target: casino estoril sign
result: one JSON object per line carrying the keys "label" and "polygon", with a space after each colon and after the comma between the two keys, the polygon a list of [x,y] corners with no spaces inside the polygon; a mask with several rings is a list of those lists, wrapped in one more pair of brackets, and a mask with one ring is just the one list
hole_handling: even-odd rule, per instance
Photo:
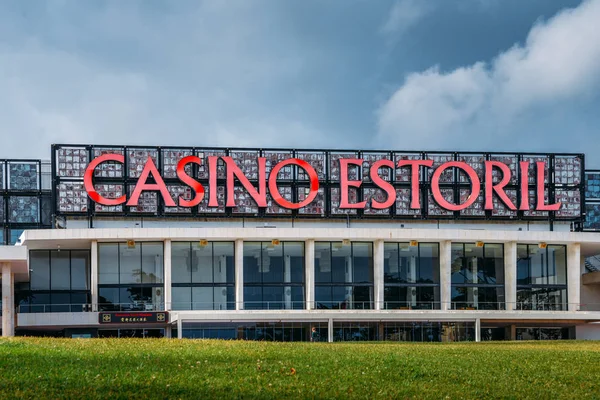
{"label": "casino estoril sign", "polygon": [[[529,161],[520,161],[518,173],[520,177],[520,197],[517,205],[508,197],[504,189],[511,180],[511,171],[508,165],[499,161],[485,161],[483,182],[471,166],[462,161],[452,161],[441,164],[433,171],[430,182],[431,194],[439,206],[450,211],[459,211],[470,207],[478,198],[482,184],[485,183],[484,210],[493,210],[493,195],[497,196],[508,209],[515,210],[557,211],[560,207],[560,202],[553,204],[545,204],[544,189],[544,175],[547,167],[545,162],[538,161],[531,165],[536,175],[535,204],[530,204],[528,182]],[[257,157],[258,172],[257,187],[253,185],[237,163],[230,156],[208,156],[205,160],[210,172],[208,183],[209,194],[208,207],[218,207],[217,190],[217,165],[219,158],[223,161],[227,169],[226,180],[227,207],[235,207],[234,184],[237,179],[259,207],[267,207],[267,192],[277,204],[286,209],[298,209],[309,205],[317,195],[320,184],[319,178],[314,168],[306,161],[296,158],[288,158],[272,166],[268,179],[266,174],[267,158]],[[125,163],[124,156],[119,154],[104,154],[92,160],[87,167],[84,177],[84,186],[90,198],[97,203],[109,206],[125,204],[129,206],[137,206],[141,194],[145,191],[156,191],[160,193],[165,205],[169,207],[195,207],[204,199],[205,189],[201,183],[186,173],[185,166],[194,163],[202,166],[203,160],[196,156],[189,156],[181,158],[178,163],[176,173],[182,184],[188,186],[194,194],[188,201],[181,196],[174,200],[171,196],[152,158],[148,157],[134,190],[128,198],[124,195],[113,199],[105,198],[95,190],[93,182],[94,170],[101,164],[107,162]],[[410,209],[420,209],[419,168],[433,169],[433,160],[401,160],[396,163],[388,159],[381,159],[370,164],[369,173],[371,183],[386,193],[386,200],[381,202],[374,199],[369,199],[369,206],[374,209],[385,209],[391,207],[397,198],[394,186],[380,176],[379,171],[386,168],[392,169],[397,168],[406,174],[411,188]],[[292,165],[304,170],[309,177],[310,187],[308,196],[300,202],[294,202],[284,199],[278,188],[278,174],[283,167]],[[440,188],[440,178],[445,171],[454,168],[461,170],[470,179],[470,194],[463,203],[453,204],[443,197]],[[365,160],[358,158],[340,158],[339,162],[341,195],[339,209],[365,209],[368,201],[350,202],[349,188],[361,188],[362,180],[349,180],[348,173],[349,168],[365,165]],[[492,178],[494,169],[500,177],[499,181]]]}

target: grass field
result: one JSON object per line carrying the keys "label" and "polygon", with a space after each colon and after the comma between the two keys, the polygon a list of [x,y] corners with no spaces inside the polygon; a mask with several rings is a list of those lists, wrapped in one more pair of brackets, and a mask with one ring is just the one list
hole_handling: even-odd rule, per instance
{"label": "grass field", "polygon": [[447,344],[328,343],[276,343],[231,341],[144,339],[68,339],[15,338],[0,340],[0,398],[11,398],[260,398],[432,398],[436,399],[527,398],[544,399],[567,398],[600,398],[600,342],[511,342]]}

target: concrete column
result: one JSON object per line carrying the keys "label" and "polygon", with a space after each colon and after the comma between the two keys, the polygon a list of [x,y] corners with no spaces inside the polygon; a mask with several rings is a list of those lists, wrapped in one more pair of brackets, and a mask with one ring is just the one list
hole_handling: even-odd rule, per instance
{"label": "concrete column", "polygon": [[182,339],[182,320],[181,320],[178,315],[177,324],[177,331],[178,339]]}
{"label": "concrete column", "polygon": [[2,273],[2,337],[10,337],[14,336],[14,327],[15,323],[14,312],[14,276],[12,272],[10,263],[1,263]]}
{"label": "concrete column", "polygon": [[476,342],[480,342],[481,340],[481,322],[479,318],[478,317],[475,321],[475,340]]}
{"label": "concrete column", "polygon": [[330,318],[328,321],[328,342],[333,342],[333,319]]}
{"label": "concrete column", "polygon": [[451,309],[451,241],[440,241],[440,252],[439,256],[440,262],[440,292],[441,310],[447,310]]}
{"label": "concrete column", "polygon": [[516,309],[517,295],[517,246],[516,242],[506,242],[504,245],[504,258],[505,292],[505,306],[508,311]]}
{"label": "concrete column", "polygon": [[244,300],[243,291],[244,287],[243,280],[243,239],[236,239],[235,242],[235,292],[236,310],[243,310],[244,306]]}
{"label": "concrete column", "polygon": [[315,301],[315,243],[314,239],[309,239],[305,241],[305,277],[306,309],[311,310],[316,308]]}
{"label": "concrete column", "polygon": [[172,273],[171,240],[167,238],[164,242],[164,259],[163,263],[164,269],[164,290],[163,288],[164,296],[164,310],[169,312],[172,308],[172,295],[171,297],[172,289]]}
{"label": "concrete column", "polygon": [[91,301],[92,311],[97,313],[98,309],[98,260],[99,262],[98,253],[98,243],[95,239],[91,243],[91,250],[90,281]]}
{"label": "concrete column", "polygon": [[567,285],[568,307],[568,311],[578,311],[580,303],[581,273],[581,269],[580,262],[581,258],[580,251],[580,243],[572,243],[567,245]]}
{"label": "concrete column", "polygon": [[380,310],[384,308],[384,242],[382,239],[374,240],[373,247],[373,264],[374,290],[375,310]]}
{"label": "concrete column", "polygon": [[173,326],[169,325],[165,328],[165,338],[170,339],[172,338],[172,327]]}

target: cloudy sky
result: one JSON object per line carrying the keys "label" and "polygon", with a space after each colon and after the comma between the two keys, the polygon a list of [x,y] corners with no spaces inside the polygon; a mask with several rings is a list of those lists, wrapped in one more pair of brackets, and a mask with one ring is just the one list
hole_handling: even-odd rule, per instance
{"label": "cloudy sky", "polygon": [[600,0],[372,0],[284,1],[275,0],[157,1],[5,0],[0,2],[0,115],[2,142],[0,157],[50,158],[50,143],[146,144],[161,145],[364,148],[368,149],[586,152],[588,166],[600,167],[600,84]]}

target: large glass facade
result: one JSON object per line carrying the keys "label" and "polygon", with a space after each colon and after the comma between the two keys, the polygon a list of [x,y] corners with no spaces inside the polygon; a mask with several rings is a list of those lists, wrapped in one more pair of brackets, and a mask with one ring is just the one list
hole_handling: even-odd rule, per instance
{"label": "large glass facade", "polygon": [[517,309],[522,310],[567,310],[567,276],[566,245],[550,245],[544,246],[520,244],[517,247]]}
{"label": "large glass facade", "polygon": [[163,263],[164,259],[162,242],[147,242],[139,243],[103,243],[98,245],[98,279],[99,307],[101,311],[147,311],[164,309]]}
{"label": "large glass facade", "polygon": [[440,309],[440,286],[439,243],[419,243],[412,246],[408,243],[384,243],[384,309]]}
{"label": "large glass facade", "polygon": [[315,296],[316,308],[323,309],[373,309],[373,252],[372,243],[354,242],[348,245],[341,242],[315,242]]}
{"label": "large glass facade", "polygon": [[172,299],[171,306],[173,310],[235,310],[234,242],[210,242],[206,243],[194,242],[172,242],[171,247],[172,283]]}
{"label": "large glass facade", "polygon": [[56,312],[77,312],[88,311],[90,303],[90,250],[31,250],[29,255],[30,261],[30,282],[15,284],[15,295],[20,313]]}
{"label": "large glass facade", "polygon": [[[328,336],[328,326],[327,322],[250,322],[248,323],[184,323],[182,327],[182,337],[193,339],[220,339],[231,340],[236,339],[241,340],[285,342],[311,341],[311,330],[314,328],[316,332],[316,338],[312,341],[322,341],[327,342]],[[177,338],[177,332],[173,331],[172,336]]]}
{"label": "large glass facade", "polygon": [[305,265],[304,248],[304,242],[281,242],[277,245],[270,242],[244,242],[244,263],[243,267],[244,275],[244,309],[303,309],[305,305],[304,300]]}
{"label": "large glass facade", "polygon": [[451,299],[453,309],[478,309],[497,310],[505,308],[504,280],[504,253],[503,244],[487,243],[451,243],[451,282],[452,286]]}

